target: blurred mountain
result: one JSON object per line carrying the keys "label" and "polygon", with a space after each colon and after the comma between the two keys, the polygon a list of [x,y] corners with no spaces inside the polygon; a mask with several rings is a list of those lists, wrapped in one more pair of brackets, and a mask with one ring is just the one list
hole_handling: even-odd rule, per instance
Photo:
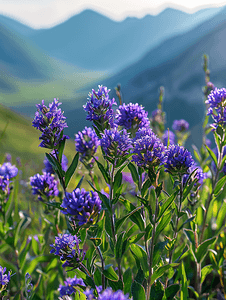
{"label": "blurred mountain", "polygon": [[[210,77],[212,82],[219,88],[226,86],[226,54],[225,50],[226,44],[226,8],[215,17],[210,20],[203,23],[187,33],[179,35],[165,41],[160,45],[150,51],[138,61],[115,75],[104,82],[107,87],[112,89],[120,83],[122,88],[123,100],[126,103],[130,102],[142,104],[149,113],[157,107],[158,94],[160,85],[165,87],[165,97],[164,108],[167,113],[167,125],[170,129],[174,120],[183,118],[189,122],[194,129],[194,141],[197,145],[201,136],[201,127],[195,125],[200,124],[204,115],[204,108],[202,88],[205,84],[204,77],[204,72],[202,67],[203,59],[203,54],[207,54],[209,58]],[[117,97],[113,91],[112,96]]]}
{"label": "blurred mountain", "polygon": [[221,11],[222,8],[203,9],[193,14],[189,14],[176,9],[167,8],[159,14],[155,16],[147,15],[143,18],[128,18],[123,21],[119,22],[114,21],[92,10],[86,10],[64,22],[50,29],[33,30],[21,24],[15,21],[1,17],[0,22],[8,26],[22,34],[30,38],[32,42],[51,56],[64,61],[86,69],[116,71],[132,63],[141,57],[144,53],[164,40],[181,32],[185,32],[217,14]]}

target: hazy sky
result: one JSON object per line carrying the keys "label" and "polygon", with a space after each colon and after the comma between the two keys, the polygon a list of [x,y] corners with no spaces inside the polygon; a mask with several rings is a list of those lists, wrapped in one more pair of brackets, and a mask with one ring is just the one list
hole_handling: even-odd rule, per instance
{"label": "hazy sky", "polygon": [[134,16],[140,18],[149,13],[154,15],[157,14],[167,7],[175,8],[192,13],[200,9],[210,7],[218,7],[226,5],[226,1],[210,0],[173,0],[169,1],[163,0],[0,0],[0,14],[2,14],[17,19],[17,20],[34,28],[48,28],[64,21],[85,9],[89,8],[101,13],[115,20],[122,20],[128,16]]}

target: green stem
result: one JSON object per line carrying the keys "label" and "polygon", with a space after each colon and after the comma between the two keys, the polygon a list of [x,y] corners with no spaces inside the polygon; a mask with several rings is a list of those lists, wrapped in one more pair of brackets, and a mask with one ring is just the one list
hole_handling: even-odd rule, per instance
{"label": "green stem", "polygon": [[[178,232],[178,225],[180,217],[182,203],[183,195],[183,188],[182,177],[181,174],[179,180],[180,182],[179,202],[178,213],[176,216],[176,223],[174,229],[173,240],[174,240],[178,239],[177,238]],[[172,262],[172,258],[175,246],[175,241],[174,242],[172,248],[169,253],[169,264],[173,263]],[[168,277],[166,280],[166,287],[168,283]]]}
{"label": "green stem", "polygon": [[154,246],[154,243],[156,231],[156,227],[158,211],[158,198],[156,197],[155,209],[154,222],[152,231],[152,235],[150,251],[149,262],[149,273],[147,289],[146,298],[148,300],[150,299],[151,281],[152,276],[153,274],[153,270],[152,266],[153,262]]}
{"label": "green stem", "polygon": [[[113,195],[113,187],[114,177],[115,167],[113,163],[112,166],[112,170],[110,178],[110,183],[109,200],[112,213],[111,215],[110,213],[110,217],[112,233],[114,245],[114,247],[116,246],[117,238],[117,236],[115,230],[114,213],[114,207],[112,203]],[[118,267],[119,279],[122,280],[121,265],[121,259],[119,258],[116,259]]]}
{"label": "green stem", "polygon": [[102,289],[105,290],[105,277],[103,273],[104,269],[105,269],[105,265],[103,257],[100,249],[98,245],[96,248],[101,260],[102,272]]}
{"label": "green stem", "polygon": [[221,141],[220,148],[219,150],[220,154],[218,158],[218,161],[216,174],[214,179],[212,183],[212,190],[208,197],[207,202],[206,209],[204,213],[203,225],[202,228],[200,238],[200,243],[202,243],[204,234],[206,227],[206,221],[209,208],[213,195],[215,189],[219,176],[220,168],[223,156],[223,148],[222,141],[224,141],[224,135]]}

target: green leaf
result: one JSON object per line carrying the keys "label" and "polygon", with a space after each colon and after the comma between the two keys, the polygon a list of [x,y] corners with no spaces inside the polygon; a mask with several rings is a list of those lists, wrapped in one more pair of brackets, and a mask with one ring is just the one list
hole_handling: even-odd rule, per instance
{"label": "green leaf", "polygon": [[115,194],[120,187],[121,187],[122,183],[122,173],[118,171],[115,176],[114,178],[113,187],[114,192]]}
{"label": "green leaf", "polygon": [[216,132],[221,138],[222,140],[224,133],[224,132],[221,126],[217,126]]}
{"label": "green leaf", "polygon": [[182,282],[180,297],[180,300],[183,300],[188,299],[188,287],[186,274],[183,261],[182,260],[181,266]]}
{"label": "green leaf", "polygon": [[157,198],[160,196],[162,189],[163,182],[162,182],[159,184],[158,185],[155,189],[156,194]]}
{"label": "green leaf", "polygon": [[150,294],[150,299],[153,300],[162,300],[162,298],[164,294],[164,288],[160,281],[158,280],[152,284]]}
{"label": "green leaf", "polygon": [[216,186],[214,190],[214,195],[216,196],[223,188],[225,184],[226,180],[226,175],[223,177],[218,181]]}
{"label": "green leaf", "polygon": [[132,292],[133,300],[145,300],[145,291],[143,286],[136,281],[135,280],[132,284],[131,291],[132,289]]}
{"label": "green leaf", "polygon": [[172,267],[176,267],[180,264],[176,263],[173,263],[159,267],[157,270],[155,270],[151,278],[151,284],[153,284],[155,280],[156,280],[162,276],[166,271]]}
{"label": "green leaf", "polygon": [[[144,231],[145,225],[140,213],[137,210],[136,212],[130,215],[129,217],[134,223],[138,225],[139,229],[142,231]],[[120,202],[124,205],[127,210],[127,211],[131,212],[135,210],[136,208],[132,203],[124,198],[121,197],[119,200],[120,200]]]}
{"label": "green leaf", "polygon": [[109,266],[106,266],[104,271],[103,272],[104,276],[109,279],[113,281],[118,281],[119,277],[118,279],[118,276],[114,270],[113,267],[108,265]]}
{"label": "green leaf", "polygon": [[115,291],[119,290],[123,290],[123,282],[120,280],[116,281],[112,281],[108,279],[108,283],[111,288]]}
{"label": "green leaf", "polygon": [[95,158],[94,158],[98,166],[98,167],[104,178],[106,183],[109,184],[110,184],[110,177],[108,173],[105,169],[103,165]]}
{"label": "green leaf", "polygon": [[118,235],[116,244],[115,249],[115,258],[117,259],[121,259],[122,255],[122,249],[123,239],[125,232],[122,232]]}
{"label": "green leaf", "polygon": [[62,161],[62,157],[65,145],[66,140],[66,136],[64,139],[60,141],[60,144],[58,150],[59,154],[58,152],[59,161],[61,162]]}
{"label": "green leaf", "polygon": [[44,262],[49,262],[51,260],[52,256],[53,255],[43,255],[39,256],[30,261],[23,270],[23,275],[24,277],[26,273],[29,273],[31,275],[36,268],[39,263]]}
{"label": "green leaf", "polygon": [[218,231],[219,230],[220,230],[223,225],[226,213],[226,201],[225,199],[218,213],[216,221]]}
{"label": "green leaf", "polygon": [[201,284],[203,283],[207,275],[211,273],[213,269],[213,266],[211,265],[207,265],[203,267],[201,271]]}
{"label": "green leaf", "polygon": [[139,183],[139,177],[136,167],[130,162],[128,165],[128,167],[130,171],[134,182],[138,185]]}
{"label": "green leaf", "polygon": [[64,176],[62,168],[60,164],[56,158],[55,158],[53,154],[46,153],[46,156],[48,160],[52,166],[54,170],[58,174],[59,178],[63,178]]}
{"label": "green leaf", "polygon": [[170,211],[168,214],[164,215],[161,219],[161,220],[157,226],[156,231],[155,238],[156,240],[158,236],[161,232],[170,222],[172,215]]}
{"label": "green leaf", "polygon": [[71,164],[66,172],[65,177],[65,186],[67,187],[70,181],[70,180],[74,173],[77,167],[79,159],[79,152],[77,152],[73,159],[72,163]]}
{"label": "green leaf", "polygon": [[102,284],[102,275],[99,269],[97,267],[94,273],[94,281],[96,286],[101,286]]}
{"label": "green leaf", "polygon": [[152,236],[152,231],[153,227],[151,223],[149,223],[146,228],[145,231],[145,241],[148,241]]}
{"label": "green leaf", "polygon": [[90,239],[96,247],[100,246],[102,242],[101,238],[90,238]]}
{"label": "green leaf", "polygon": [[205,146],[209,154],[212,158],[216,166],[216,168],[218,164],[216,155],[215,154],[206,144]]}
{"label": "green leaf", "polygon": [[192,217],[188,219],[184,222],[183,223],[178,230],[179,232],[184,226],[185,225],[188,223],[189,223],[195,219],[196,215],[192,216]]}
{"label": "green leaf", "polygon": [[159,220],[167,209],[168,209],[176,197],[178,193],[179,189],[176,189],[174,193],[164,202],[160,209],[159,215],[157,219],[158,222]]}
{"label": "green leaf", "polygon": [[180,289],[180,285],[178,284],[173,284],[166,288],[165,293],[166,299],[169,300],[173,300],[174,298],[174,297]]}
{"label": "green leaf", "polygon": [[115,225],[115,229],[116,233],[117,233],[119,229],[126,219],[136,212],[137,211],[141,209],[143,207],[141,206],[136,208],[125,216],[121,218],[116,220]]}
{"label": "green leaf", "polygon": [[127,292],[129,294],[131,294],[132,277],[132,272],[130,268],[129,268],[124,272],[123,277],[123,282],[124,286],[123,291],[126,296]]}
{"label": "green leaf", "polygon": [[207,253],[207,251],[208,247],[216,241],[216,237],[214,237],[206,240],[198,246],[196,254],[197,262],[200,263]]}
{"label": "green leaf", "polygon": [[76,187],[75,188],[75,189],[80,188],[84,178],[84,175],[83,175],[80,180]]}
{"label": "green leaf", "polygon": [[149,178],[143,183],[141,190],[141,196],[144,197],[149,187],[150,188],[152,184],[152,183]]}
{"label": "green leaf", "polygon": [[32,243],[30,242],[33,240],[28,238],[27,241],[26,245],[22,251],[21,251],[19,255],[19,259],[20,269],[23,269],[24,264],[26,256],[26,255],[29,251]]}
{"label": "green leaf", "polygon": [[135,244],[132,244],[130,247],[131,251],[136,258],[140,262],[141,266],[142,269],[146,278],[149,276],[149,271],[147,261],[147,254],[145,250],[140,246]]}

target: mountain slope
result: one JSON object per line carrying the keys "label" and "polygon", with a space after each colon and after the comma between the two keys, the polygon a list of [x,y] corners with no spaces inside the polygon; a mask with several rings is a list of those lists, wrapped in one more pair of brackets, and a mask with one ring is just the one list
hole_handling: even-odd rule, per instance
{"label": "mountain slope", "polygon": [[168,8],[156,16],[148,15],[141,19],[133,18],[128,18],[121,22],[115,22],[100,14],[90,10],[86,10],[63,23],[50,29],[32,31],[34,32],[30,37],[33,42],[52,56],[74,64],[84,68],[98,70],[109,70],[114,71],[122,68],[140,58],[145,52],[165,39],[178,33],[186,31],[192,28],[219,13],[222,8],[214,8],[202,10],[194,14],[188,14],[181,11]]}

